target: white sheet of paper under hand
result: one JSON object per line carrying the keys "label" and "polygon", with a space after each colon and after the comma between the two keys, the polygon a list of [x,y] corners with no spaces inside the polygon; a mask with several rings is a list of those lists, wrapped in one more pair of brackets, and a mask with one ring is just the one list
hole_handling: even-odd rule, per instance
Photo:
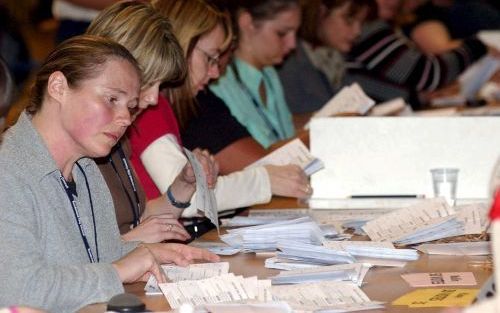
{"label": "white sheet of paper under hand", "polygon": [[184,148],[184,151],[188,159],[192,166],[195,175],[196,181],[196,190],[197,202],[200,207],[197,207],[198,210],[203,211],[205,215],[216,227],[219,234],[220,234],[220,229],[218,221],[218,211],[214,191],[213,189],[208,188],[206,177],[201,164],[196,158],[192,152]]}

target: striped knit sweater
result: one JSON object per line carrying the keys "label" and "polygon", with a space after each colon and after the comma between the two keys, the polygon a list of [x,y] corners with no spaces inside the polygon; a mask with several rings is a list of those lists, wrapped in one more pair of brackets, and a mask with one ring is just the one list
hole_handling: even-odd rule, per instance
{"label": "striped knit sweater", "polygon": [[404,86],[417,91],[431,91],[456,79],[463,70],[486,53],[486,47],[476,38],[465,39],[460,47],[439,55],[427,55],[423,53],[408,39],[403,35],[394,30],[394,28],[384,21],[376,21],[365,26],[360,37],[348,56],[350,67],[365,70],[371,76],[376,77],[395,84]]}

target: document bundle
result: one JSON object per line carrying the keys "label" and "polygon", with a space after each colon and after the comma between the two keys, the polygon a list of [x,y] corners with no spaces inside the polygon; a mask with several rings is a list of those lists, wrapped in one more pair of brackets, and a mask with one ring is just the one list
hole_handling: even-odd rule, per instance
{"label": "document bundle", "polygon": [[323,240],[323,233],[317,224],[309,216],[297,219],[273,223],[264,225],[253,226],[234,229],[229,229],[227,234],[220,236],[221,240],[233,247],[242,249],[247,252],[268,251],[276,251],[278,241],[289,240],[299,243],[307,243],[320,245]]}

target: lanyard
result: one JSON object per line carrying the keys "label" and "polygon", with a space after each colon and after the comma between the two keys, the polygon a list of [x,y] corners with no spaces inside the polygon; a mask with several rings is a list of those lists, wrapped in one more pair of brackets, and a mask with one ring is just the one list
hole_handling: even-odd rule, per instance
{"label": "lanyard", "polygon": [[80,216],[76,201],[75,196],[71,190],[61,172],[60,173],[60,180],[65,191],[68,197],[70,203],[72,207],[75,219],[80,232],[81,237],[88,255],[90,262],[93,263],[100,262],[98,246],[96,226],[94,210],[93,205],[92,198],[88,181],[84,171],[78,163],[76,164],[82,173],[84,177],[89,197],[92,217],[93,223],[94,235],[97,259],[95,258],[93,253],[90,247]]}
{"label": "lanyard", "polygon": [[141,209],[140,201],[136,185],[134,178],[132,174],[131,168],[123,150],[121,143],[118,143],[117,148],[122,164],[125,169],[128,179],[133,191],[135,200],[135,205],[126,188],[124,183],[119,173],[113,160],[111,154],[109,157],[109,161],[118,177],[124,191],[127,196],[133,215],[134,220],[133,221],[133,226],[135,227],[139,225],[140,207]]}
{"label": "lanyard", "polygon": [[284,139],[286,139],[281,137],[276,129],[263,110],[259,102],[254,97],[248,88],[243,82],[236,66],[233,61],[231,65],[237,81],[240,87],[247,95],[251,100],[255,107],[258,113],[262,119],[271,131],[276,139],[279,140]]}

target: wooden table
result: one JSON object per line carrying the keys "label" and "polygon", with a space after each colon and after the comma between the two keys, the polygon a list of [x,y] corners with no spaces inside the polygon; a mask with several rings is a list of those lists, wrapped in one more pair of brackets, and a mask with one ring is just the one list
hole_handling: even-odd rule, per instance
{"label": "wooden table", "polygon": [[[363,312],[416,312],[414,313],[440,312],[442,308],[412,309],[402,306],[391,306],[390,303],[397,298],[412,290],[400,275],[406,273],[429,272],[473,272],[479,285],[471,288],[479,288],[492,272],[490,268],[476,265],[480,262],[485,261],[486,257],[479,256],[473,257],[432,256],[422,254],[418,261],[410,262],[403,268],[371,268],[365,278],[365,282],[361,289],[373,300],[387,302],[385,310],[372,310]],[[230,262],[230,271],[238,275],[249,276],[257,276],[261,279],[278,274],[278,270],[264,268],[264,261],[266,257],[260,257],[253,254],[239,254],[232,256],[223,256],[222,261]],[[144,296],[144,283],[125,285],[126,291],[138,295],[150,311],[168,311],[170,307],[163,296]],[[278,197],[266,206],[257,206],[256,208],[270,207],[277,208],[288,208],[301,206],[297,201]],[[100,304],[87,307],[80,312],[104,312],[105,305]],[[204,235],[200,240],[216,240],[217,234],[213,231]]]}

